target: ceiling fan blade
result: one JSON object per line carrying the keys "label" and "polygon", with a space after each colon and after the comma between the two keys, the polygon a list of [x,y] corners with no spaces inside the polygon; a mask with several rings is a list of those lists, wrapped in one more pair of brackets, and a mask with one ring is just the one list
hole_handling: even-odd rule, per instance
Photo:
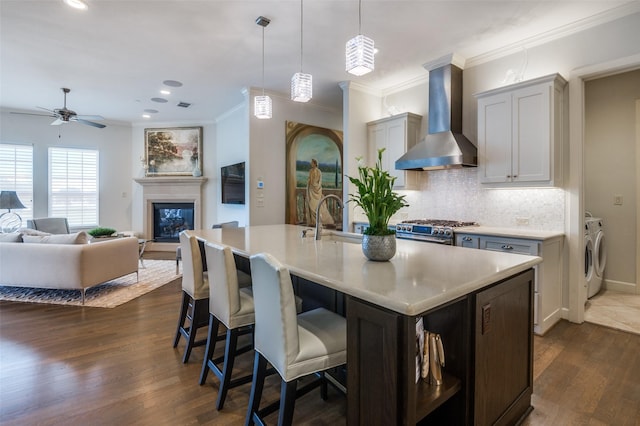
{"label": "ceiling fan blade", "polygon": [[73,121],[76,121],[83,124],[99,128],[103,128],[106,127],[105,125],[82,119],[78,118],[77,118]]}
{"label": "ceiling fan blade", "polygon": [[66,122],[59,118],[58,118],[52,122],[51,125],[60,125]]}
{"label": "ceiling fan blade", "polygon": [[99,115],[77,115],[75,116],[79,119],[89,120],[100,121],[104,120],[104,117],[103,117]]}
{"label": "ceiling fan blade", "polygon": [[54,116],[56,115],[55,111],[54,111],[50,109],[38,106],[36,106],[36,108],[44,110],[54,115]]}
{"label": "ceiling fan blade", "polygon": [[39,114],[35,113],[19,112],[15,112],[11,111],[10,113],[12,114],[25,115],[39,116],[46,117],[56,117],[55,115],[51,114]]}

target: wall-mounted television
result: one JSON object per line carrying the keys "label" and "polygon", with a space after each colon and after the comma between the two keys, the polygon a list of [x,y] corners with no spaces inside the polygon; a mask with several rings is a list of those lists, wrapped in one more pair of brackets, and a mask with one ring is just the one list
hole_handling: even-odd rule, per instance
{"label": "wall-mounted television", "polygon": [[239,163],[221,167],[221,186],[222,204],[245,204],[245,162],[241,162]]}

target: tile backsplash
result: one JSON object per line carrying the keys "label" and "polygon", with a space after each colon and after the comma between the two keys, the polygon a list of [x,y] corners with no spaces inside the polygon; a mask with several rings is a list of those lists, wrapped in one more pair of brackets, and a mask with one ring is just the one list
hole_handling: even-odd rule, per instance
{"label": "tile backsplash", "polygon": [[418,219],[422,218],[473,221],[485,226],[517,228],[525,227],[533,230],[564,231],[565,207],[565,191],[559,188],[484,189],[478,181],[477,168],[465,168],[424,172],[420,172],[420,190],[398,192],[407,195],[406,200],[411,205],[397,213],[392,221],[397,222],[403,219]]}

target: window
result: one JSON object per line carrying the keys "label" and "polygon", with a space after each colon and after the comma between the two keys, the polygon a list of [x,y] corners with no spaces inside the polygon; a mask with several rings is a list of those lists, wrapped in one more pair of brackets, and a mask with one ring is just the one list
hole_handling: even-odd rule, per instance
{"label": "window", "polygon": [[20,215],[23,221],[23,226],[26,226],[26,220],[33,218],[33,145],[27,145],[0,143],[0,190],[6,190],[15,191],[25,208],[15,212]]}
{"label": "window", "polygon": [[98,150],[93,150],[50,147],[49,152],[49,216],[56,217],[66,217],[70,227],[95,227],[99,223],[98,218]]}

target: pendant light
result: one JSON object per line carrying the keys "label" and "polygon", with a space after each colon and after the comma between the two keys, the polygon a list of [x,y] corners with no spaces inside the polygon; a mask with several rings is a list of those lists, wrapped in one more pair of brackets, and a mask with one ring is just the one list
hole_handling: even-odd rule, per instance
{"label": "pendant light", "polygon": [[359,32],[357,36],[349,40],[346,44],[346,71],[357,76],[362,76],[374,70],[374,40],[361,34],[361,0],[359,0]]}
{"label": "pendant light", "polygon": [[312,75],[303,73],[302,71],[303,55],[303,0],[301,0],[300,17],[301,15],[300,50],[300,72],[294,74],[291,80],[291,100],[298,102],[308,102],[312,97]]}
{"label": "pendant light", "polygon": [[257,119],[268,119],[272,118],[272,99],[267,95],[265,95],[264,84],[264,31],[265,27],[270,24],[270,19],[260,16],[256,19],[256,24],[262,26],[262,96],[255,96],[254,101],[254,114]]}

